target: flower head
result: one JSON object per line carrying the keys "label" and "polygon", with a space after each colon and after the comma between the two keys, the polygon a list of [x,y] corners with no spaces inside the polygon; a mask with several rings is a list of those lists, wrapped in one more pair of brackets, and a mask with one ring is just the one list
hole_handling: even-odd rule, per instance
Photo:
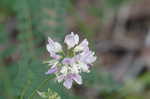
{"label": "flower head", "polygon": [[[71,32],[71,34],[66,35],[64,42],[66,43],[67,47],[67,53],[63,52],[63,51],[62,47],[58,42],[54,42],[51,38],[48,38],[48,40],[47,49],[50,54],[50,55],[52,58],[53,59],[47,62],[50,66],[51,66],[49,70],[45,73],[48,74],[54,74],[56,75],[56,79],[59,83],[62,82],[63,82],[64,88],[65,86],[68,90],[69,89],[72,87],[73,82],[75,82],[80,85],[81,83],[82,85],[82,78],[80,74],[83,72],[85,72],[89,73],[90,71],[90,67],[96,60],[96,58],[95,53],[90,50],[88,44],[90,43],[86,40],[88,39],[84,39],[79,45],[79,37],[78,35]],[[63,56],[62,54],[63,53]]]}

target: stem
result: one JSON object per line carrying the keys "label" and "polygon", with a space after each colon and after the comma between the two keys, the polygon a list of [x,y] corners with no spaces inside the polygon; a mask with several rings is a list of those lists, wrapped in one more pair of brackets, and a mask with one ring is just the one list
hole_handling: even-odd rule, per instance
{"label": "stem", "polygon": [[29,88],[30,82],[28,81],[26,86],[24,87],[20,97],[20,99],[24,99],[24,96],[28,88]]}
{"label": "stem", "polygon": [[63,56],[65,56],[65,52],[63,50],[62,52]]}
{"label": "stem", "polygon": [[33,99],[33,97],[37,91],[38,90],[44,86],[44,84],[45,86],[47,82],[51,79],[53,78],[48,78],[44,80],[32,93],[31,96],[30,95],[28,99]]}

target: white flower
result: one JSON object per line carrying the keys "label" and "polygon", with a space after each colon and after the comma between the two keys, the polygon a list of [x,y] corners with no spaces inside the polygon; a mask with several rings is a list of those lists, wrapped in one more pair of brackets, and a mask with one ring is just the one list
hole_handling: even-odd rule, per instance
{"label": "white flower", "polygon": [[73,82],[75,82],[80,85],[81,83],[82,85],[82,78],[80,74],[83,72],[89,73],[90,72],[90,68],[92,64],[96,61],[96,58],[95,53],[90,50],[88,44],[89,46],[89,42],[85,38],[79,45],[79,37],[78,35],[71,32],[72,33],[66,36],[64,41],[67,45],[67,53],[66,51],[64,52],[61,45],[57,42],[55,42],[50,38],[48,38],[48,42],[49,42],[47,45],[47,49],[50,54],[50,57],[52,57],[52,60],[47,62],[51,67],[46,73],[47,74],[53,74],[53,72],[56,76],[56,80],[60,83],[61,82],[63,82],[64,88],[65,86],[68,90],[69,89],[72,87]]}
{"label": "white flower", "polygon": [[78,35],[73,33],[72,31],[71,34],[67,35],[66,34],[65,41],[63,41],[67,44],[68,48],[68,49],[72,48],[79,43],[79,36]]}
{"label": "white flower", "polygon": [[87,49],[88,49],[88,44],[89,44],[87,40],[88,39],[84,39],[79,45],[75,47],[74,51],[77,52],[83,51]]}
{"label": "white flower", "polygon": [[74,82],[75,80],[80,86],[82,83],[82,79],[80,75],[79,74],[75,74],[73,77]]}
{"label": "white flower", "polygon": [[90,73],[88,72],[90,72],[89,67],[88,65],[82,62],[78,62],[80,63],[77,65],[79,65],[81,70],[84,72]]}
{"label": "white flower", "polygon": [[63,84],[67,89],[70,89],[72,86],[73,80],[71,79],[66,79]]}
{"label": "white flower", "polygon": [[57,53],[62,51],[62,47],[61,44],[57,43],[59,42],[54,42],[49,36],[48,39],[47,49],[50,53],[53,52]]}
{"label": "white flower", "polygon": [[63,66],[61,70],[60,69],[60,73],[65,74],[63,75],[67,75],[69,67],[68,69],[68,66]]}
{"label": "white flower", "polygon": [[63,85],[68,89],[70,89],[72,86],[73,81],[74,81],[80,85],[82,84],[82,79],[80,75],[78,74],[68,74],[65,78],[64,76],[64,81]]}
{"label": "white flower", "polygon": [[76,63],[77,64],[72,64],[71,69],[71,73],[75,73],[76,74],[80,73],[80,66]]}
{"label": "white flower", "polygon": [[48,44],[46,46],[47,49],[50,54],[51,57],[55,59],[60,59],[60,55],[55,54],[61,52],[62,52],[62,47],[58,42],[54,42],[49,36],[48,38]]}
{"label": "white flower", "polygon": [[81,61],[87,64],[91,64],[96,61],[97,57],[93,55],[95,55],[95,53],[89,50],[86,50],[79,55],[80,59],[80,61]]}

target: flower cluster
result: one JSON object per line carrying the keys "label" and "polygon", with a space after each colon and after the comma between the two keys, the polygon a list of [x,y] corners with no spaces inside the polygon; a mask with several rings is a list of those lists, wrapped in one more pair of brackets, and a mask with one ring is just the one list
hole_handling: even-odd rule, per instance
{"label": "flower cluster", "polygon": [[89,48],[89,44],[87,40],[88,39],[84,39],[80,44],[79,41],[79,37],[78,35],[71,32],[71,34],[66,35],[64,42],[66,44],[67,48],[64,48],[65,49],[67,50],[63,51],[63,48],[61,45],[60,43],[53,41],[49,36],[48,39],[48,43],[46,46],[47,49],[50,54],[51,60],[47,62],[51,67],[50,68],[46,73],[47,74],[53,74],[53,72],[56,76],[56,80],[59,82],[63,82],[63,85],[68,89],[70,89],[72,86],[73,81],[75,81],[78,85],[82,84],[81,72],[90,72],[90,70],[89,70],[92,65],[96,60],[96,58],[95,53],[90,50]]}

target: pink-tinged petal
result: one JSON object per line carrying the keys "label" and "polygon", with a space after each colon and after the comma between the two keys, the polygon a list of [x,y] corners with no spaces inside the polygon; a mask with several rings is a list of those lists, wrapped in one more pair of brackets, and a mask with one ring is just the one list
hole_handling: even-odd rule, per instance
{"label": "pink-tinged petal", "polygon": [[57,60],[61,58],[61,56],[55,53],[57,53],[62,51],[62,48],[60,44],[56,42],[54,42],[49,36],[48,39],[49,44],[46,45],[46,47],[48,51],[50,54],[50,55],[52,58]]}
{"label": "pink-tinged petal", "polygon": [[44,73],[47,74],[45,75],[52,74],[58,71],[57,67],[55,67],[50,69],[49,68],[48,72]]}
{"label": "pink-tinged petal", "polygon": [[73,80],[71,79],[66,79],[63,84],[67,89],[70,89],[72,86]]}
{"label": "pink-tinged petal", "polygon": [[65,41],[63,41],[67,44],[68,48],[68,49],[72,48],[79,43],[79,37],[76,33],[76,36],[72,31],[71,34],[67,35],[66,34]]}
{"label": "pink-tinged petal", "polygon": [[72,58],[63,58],[65,59],[61,62],[64,64],[73,64],[74,63],[74,59]]}
{"label": "pink-tinged petal", "polygon": [[61,56],[56,54],[57,53],[51,53],[50,56],[54,59],[58,60],[62,57]]}
{"label": "pink-tinged petal", "polygon": [[79,46],[80,46],[84,49],[88,48],[89,43],[88,43],[87,39],[84,39]]}
{"label": "pink-tinged petal", "polygon": [[77,82],[75,83],[78,83],[80,86],[82,83],[82,79],[80,75],[78,74],[74,74],[73,76],[73,80]]}
{"label": "pink-tinged petal", "polygon": [[89,52],[87,55],[87,57],[85,61],[87,64],[90,64],[96,61],[97,57],[93,55],[96,53],[92,52]]}
{"label": "pink-tinged petal", "polygon": [[88,58],[87,57],[86,63],[90,64],[96,61],[97,57],[96,56],[92,56]]}
{"label": "pink-tinged petal", "polygon": [[75,47],[74,51],[77,52],[83,51],[89,49],[88,45],[90,44],[88,43],[87,39],[84,39],[79,45]]}
{"label": "pink-tinged petal", "polygon": [[57,53],[62,51],[62,47],[58,42],[54,42],[49,36],[48,39],[48,45],[47,43],[46,47],[49,53]]}
{"label": "pink-tinged petal", "polygon": [[95,55],[94,57],[95,53],[94,52],[87,50],[85,51],[80,54],[80,61],[83,62],[87,64],[91,64],[96,61],[97,58],[96,57]]}

